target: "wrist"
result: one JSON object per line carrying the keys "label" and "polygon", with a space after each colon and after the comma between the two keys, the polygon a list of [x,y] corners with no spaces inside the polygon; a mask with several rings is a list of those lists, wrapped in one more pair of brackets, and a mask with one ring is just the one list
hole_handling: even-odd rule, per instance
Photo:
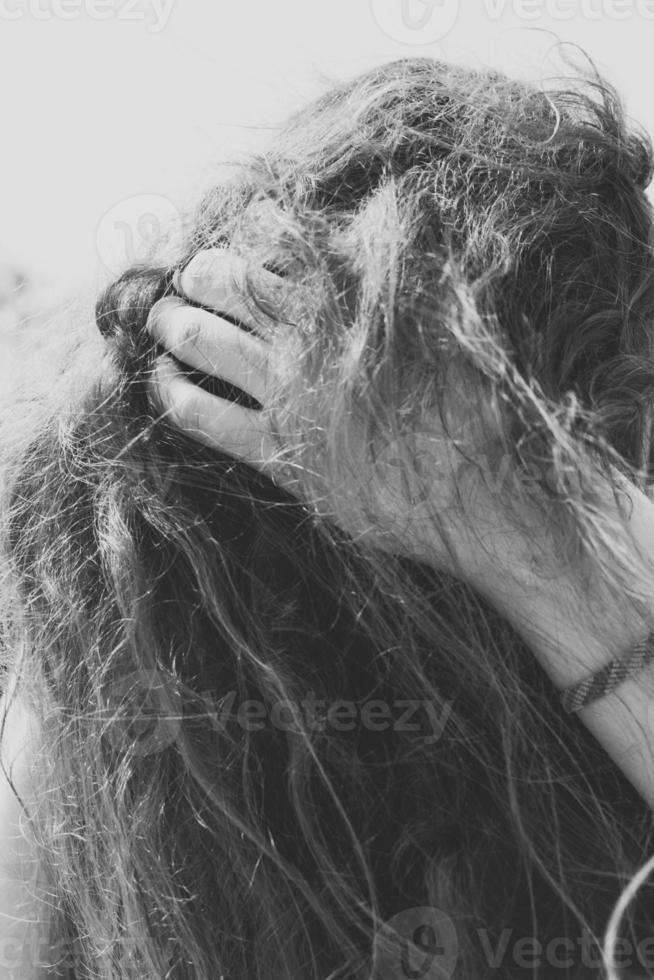
{"label": "wrist", "polygon": [[581,569],[555,560],[556,549],[553,544],[551,568],[544,574],[542,562],[537,566],[533,560],[533,548],[525,549],[522,537],[506,535],[502,540],[502,548],[494,548],[493,562],[480,561],[470,582],[508,619],[529,645],[556,687],[563,688],[575,684],[602,668],[612,659],[620,659],[654,630],[654,504],[638,489],[629,485],[630,505],[625,522],[624,548],[625,564],[625,589],[619,590],[600,580],[598,573],[591,582]]}

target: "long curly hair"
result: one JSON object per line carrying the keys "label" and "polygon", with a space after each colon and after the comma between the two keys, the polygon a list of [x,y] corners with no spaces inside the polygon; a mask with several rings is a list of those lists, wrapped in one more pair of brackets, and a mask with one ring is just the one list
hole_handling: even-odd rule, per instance
{"label": "long curly hair", "polygon": [[[649,479],[654,371],[654,266],[652,210],[645,194],[654,159],[648,138],[626,120],[619,96],[601,77],[581,74],[549,89],[424,58],[389,63],[334,89],[291,120],[268,147],[204,197],[178,263],[128,270],[99,299],[96,319],[110,352],[66,409],[58,401],[5,456],[3,649],[19,688],[38,718],[45,762],[28,827],[42,860],[60,973],[97,980],[283,980],[425,976],[598,978],[601,936],[622,889],[654,847],[651,811],[577,717],[569,717],[526,643],[480,594],[456,577],[401,555],[383,553],[346,534],[323,508],[300,503],[243,463],[192,441],[156,412],[147,379],[158,351],[143,326],[155,300],[172,293],[171,272],[202,248],[227,245],[252,265],[274,268],[302,294],[302,309],[270,309],[252,281],[248,301],[276,315],[285,374],[275,394],[275,417],[297,430],[307,474],[319,471],[365,501],[364,465],[346,436],[352,419],[363,426],[369,464],[390,436],[410,454],[410,434],[441,398],[456,363],[471,381],[470,412],[496,408],[501,424],[489,458],[508,457],[518,472],[536,464],[537,484],[565,551],[616,590],[621,587],[619,547],[593,507],[592,484],[570,476],[610,464],[643,487]],[[621,929],[632,945],[652,931],[650,909],[640,900],[631,906]]]}

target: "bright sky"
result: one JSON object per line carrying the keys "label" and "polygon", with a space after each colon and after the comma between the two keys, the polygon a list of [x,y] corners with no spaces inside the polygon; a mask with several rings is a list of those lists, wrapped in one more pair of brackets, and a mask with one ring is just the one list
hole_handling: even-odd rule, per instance
{"label": "bright sky", "polygon": [[211,180],[210,164],[265,139],[269,127],[334,81],[391,58],[425,54],[465,63],[491,65],[519,74],[552,74],[549,51],[557,37],[582,45],[625,95],[629,111],[654,133],[652,50],[654,39],[654,0],[443,0],[187,0],[0,0],[0,88],[3,93],[2,180],[0,184],[0,247],[38,277],[64,287],[101,282],[145,248],[153,228]]}

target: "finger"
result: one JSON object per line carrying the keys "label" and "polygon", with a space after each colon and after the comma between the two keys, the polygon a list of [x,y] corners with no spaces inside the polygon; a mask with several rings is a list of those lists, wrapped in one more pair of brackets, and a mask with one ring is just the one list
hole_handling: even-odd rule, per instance
{"label": "finger", "polygon": [[188,298],[232,317],[240,323],[264,330],[271,325],[265,315],[248,301],[247,280],[270,301],[280,300],[284,281],[281,277],[261,268],[255,273],[247,262],[225,248],[214,248],[198,252],[181,271],[177,272],[173,280],[176,290]]}
{"label": "finger", "polygon": [[146,327],[156,339],[160,343],[181,362],[206,374],[218,377],[236,386],[263,404],[265,399],[268,364],[268,347],[262,340],[208,311],[188,305],[176,298],[168,297],[155,303],[148,317]]}
{"label": "finger", "polygon": [[275,441],[262,412],[250,409],[210,394],[187,380],[169,357],[161,357],[153,369],[151,379],[156,400],[164,415],[171,423],[198,441],[213,448],[222,450],[272,475],[278,452]]}

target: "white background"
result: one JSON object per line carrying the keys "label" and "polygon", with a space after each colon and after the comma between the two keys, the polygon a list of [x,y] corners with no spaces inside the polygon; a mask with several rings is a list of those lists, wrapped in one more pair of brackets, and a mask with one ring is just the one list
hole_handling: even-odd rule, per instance
{"label": "white background", "polygon": [[0,0],[0,71],[2,146],[0,169],[0,257],[15,259],[31,274],[61,290],[84,283],[94,288],[137,254],[138,235],[146,239],[150,228],[137,222],[144,215],[173,213],[212,179],[212,164],[269,136],[269,127],[330,84],[386,60],[411,55],[428,55],[471,64],[491,65],[534,78],[552,73],[552,50],[558,38],[581,45],[624,94],[629,112],[654,132],[654,2],[639,0],[459,0],[454,26],[442,39],[428,43],[455,0],[381,0],[77,0]]}

